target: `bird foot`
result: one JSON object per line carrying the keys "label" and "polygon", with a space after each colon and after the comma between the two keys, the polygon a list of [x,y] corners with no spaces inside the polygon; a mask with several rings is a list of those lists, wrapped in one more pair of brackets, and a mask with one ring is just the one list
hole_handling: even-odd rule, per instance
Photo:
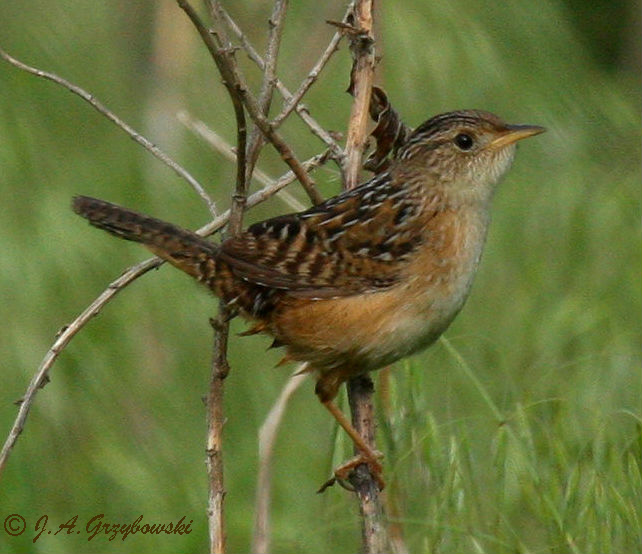
{"label": "bird foot", "polygon": [[363,464],[367,465],[373,478],[381,492],[385,487],[385,482],[382,476],[383,468],[379,460],[383,459],[383,455],[380,451],[370,450],[368,454],[362,453],[352,458],[335,468],[333,477],[324,483],[317,492],[321,493],[331,486],[337,483],[344,488],[353,492],[356,491],[351,483],[350,479],[355,469],[359,466]]}

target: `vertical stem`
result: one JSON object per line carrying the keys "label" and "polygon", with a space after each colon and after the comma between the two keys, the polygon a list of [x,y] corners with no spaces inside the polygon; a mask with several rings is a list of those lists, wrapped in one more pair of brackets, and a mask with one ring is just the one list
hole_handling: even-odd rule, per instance
{"label": "vertical stem", "polygon": [[[223,405],[224,381],[229,372],[229,364],[227,358],[227,349],[230,313],[225,303],[221,301],[216,319],[211,320],[214,334],[212,370],[207,405],[208,415],[207,450],[207,465],[209,484],[208,514],[211,554],[225,554],[224,500],[225,494],[223,475],[223,444],[222,435],[225,418]],[[228,85],[237,120],[237,183],[232,199],[228,229],[229,234],[233,235],[239,233],[242,226],[242,218],[246,203],[247,189],[245,160],[246,138],[247,133],[244,112],[232,86]]]}
{"label": "vertical stem", "polygon": [[[356,467],[350,478],[350,482],[354,488],[358,498],[361,520],[362,550],[363,554],[381,554],[387,551],[388,545],[388,540],[384,509],[377,483],[371,474],[367,465],[363,464]],[[352,416],[352,424],[369,445],[375,447],[375,421],[373,403],[372,399],[374,390],[373,382],[369,376],[363,375],[349,380],[347,384],[349,403]]]}
{"label": "vertical stem", "polygon": [[[358,185],[363,153],[367,135],[367,126],[372,85],[374,78],[374,71],[373,0],[358,0],[355,5],[354,20],[355,33],[351,38],[351,49],[354,60],[351,77],[350,90],[354,97],[347,134],[344,170],[344,189],[351,189]],[[383,506],[378,487],[367,465],[363,464],[354,469],[350,479],[358,498],[362,527],[362,551],[366,554],[379,554],[388,551],[388,539]],[[348,395],[352,417],[352,424],[369,445],[375,448],[375,422],[372,397],[374,389],[370,376],[364,375],[349,380],[347,384]]]}
{"label": "vertical stem", "polygon": [[351,111],[347,134],[344,167],[344,185],[346,189],[355,188],[359,183],[359,173],[362,163],[362,158],[367,137],[367,125],[369,118],[369,109],[372,86],[374,81],[375,58],[374,51],[373,16],[373,0],[360,0],[356,2],[354,13],[354,24],[355,32],[350,38],[350,47],[353,58],[353,66],[351,74],[350,89],[354,99]]}
{"label": "vertical stem", "polygon": [[[221,554],[225,552],[224,503],[225,493],[223,475],[223,446],[222,433],[225,420],[223,406],[224,381],[229,372],[229,365],[227,359],[227,345],[229,329],[229,309],[221,302],[217,319],[210,320],[214,331],[213,360],[207,407],[208,430],[206,443],[208,479],[209,483],[208,518],[211,554]],[[247,150],[247,128],[243,103],[243,87],[234,71],[233,50],[225,34],[210,33],[187,0],[177,0],[196,28],[209,51],[220,73],[228,92],[235,114],[237,129],[237,166],[235,190],[233,195],[227,234],[233,236],[241,232],[243,213],[246,205],[248,188],[246,156]],[[215,15],[216,0],[212,0],[212,15]],[[215,24],[217,19],[213,17]]]}
{"label": "vertical stem", "polygon": [[210,545],[210,554],[224,554],[226,542],[223,505],[225,494],[223,474],[223,447],[222,434],[224,421],[223,398],[224,389],[223,384],[229,372],[229,366],[226,356],[228,333],[226,320],[226,310],[222,302],[217,318],[209,320],[214,330],[214,337],[212,371],[207,400],[207,422],[208,426],[206,452],[207,456],[206,460],[209,485],[208,514]]}

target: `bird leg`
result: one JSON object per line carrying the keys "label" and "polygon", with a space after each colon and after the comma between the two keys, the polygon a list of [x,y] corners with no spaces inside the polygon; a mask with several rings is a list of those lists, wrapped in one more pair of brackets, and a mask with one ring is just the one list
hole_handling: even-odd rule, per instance
{"label": "bird leg", "polygon": [[382,466],[379,460],[384,456],[380,453],[369,446],[345,415],[332,400],[322,401],[323,406],[328,410],[346,432],[352,440],[354,444],[361,452],[360,454],[335,469],[334,473],[334,477],[324,484],[318,492],[323,492],[327,487],[332,485],[336,480],[345,481],[352,470],[357,466],[363,463],[368,465],[375,480],[381,491],[385,486],[385,482],[382,477]]}

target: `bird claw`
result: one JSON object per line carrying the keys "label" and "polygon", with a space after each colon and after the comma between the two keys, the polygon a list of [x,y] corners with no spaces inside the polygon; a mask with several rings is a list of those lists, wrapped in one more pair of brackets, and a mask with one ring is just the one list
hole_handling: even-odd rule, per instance
{"label": "bird claw", "polygon": [[334,475],[321,486],[317,492],[321,493],[331,486],[337,483],[348,491],[355,492],[355,488],[351,483],[350,478],[357,467],[363,464],[366,464],[380,491],[385,488],[385,482],[382,477],[383,469],[382,465],[379,461],[385,456],[379,451],[374,450],[370,452],[374,455],[374,459],[362,453],[348,460],[334,469]]}

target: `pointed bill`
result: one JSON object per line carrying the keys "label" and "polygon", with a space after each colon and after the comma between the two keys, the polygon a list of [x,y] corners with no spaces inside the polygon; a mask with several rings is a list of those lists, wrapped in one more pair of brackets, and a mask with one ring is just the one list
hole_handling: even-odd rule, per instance
{"label": "pointed bill", "polygon": [[533,125],[506,125],[505,131],[492,141],[490,144],[493,148],[500,148],[511,144],[517,141],[540,134],[546,131],[544,127]]}

